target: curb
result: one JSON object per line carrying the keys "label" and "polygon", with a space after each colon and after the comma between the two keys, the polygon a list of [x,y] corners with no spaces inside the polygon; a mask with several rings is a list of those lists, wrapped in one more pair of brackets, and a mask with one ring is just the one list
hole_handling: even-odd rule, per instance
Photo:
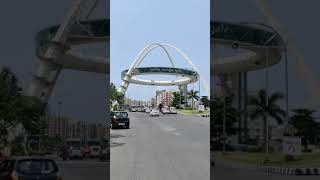
{"label": "curb", "polygon": [[203,115],[189,114],[191,115],[187,114],[177,113],[177,114],[186,116],[190,116],[201,117],[210,117],[209,113],[208,115]]}
{"label": "curb", "polygon": [[267,166],[254,164],[250,165],[240,164],[234,164],[217,161],[214,163],[219,166],[228,167],[226,168],[244,169],[265,173],[283,175],[303,176],[319,176],[320,174],[320,168],[293,168],[277,167]]}
{"label": "curb", "polygon": [[208,115],[201,115],[201,117],[210,117],[209,113]]}

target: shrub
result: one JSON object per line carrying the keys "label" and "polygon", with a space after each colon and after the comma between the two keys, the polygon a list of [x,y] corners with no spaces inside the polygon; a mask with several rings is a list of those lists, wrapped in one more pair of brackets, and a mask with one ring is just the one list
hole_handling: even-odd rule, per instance
{"label": "shrub", "polygon": [[270,159],[266,158],[261,162],[264,164],[266,164],[270,162]]}
{"label": "shrub", "polygon": [[303,149],[302,152],[307,153],[311,153],[312,151],[312,149]]}
{"label": "shrub", "polygon": [[229,151],[234,151],[235,149],[235,148],[228,144],[226,144],[226,150]]}
{"label": "shrub", "polygon": [[249,147],[248,149],[247,147],[247,152],[262,152],[262,148],[260,147]]}
{"label": "shrub", "polygon": [[285,155],[284,159],[285,159],[286,162],[293,161],[295,160],[294,156],[290,155]]}

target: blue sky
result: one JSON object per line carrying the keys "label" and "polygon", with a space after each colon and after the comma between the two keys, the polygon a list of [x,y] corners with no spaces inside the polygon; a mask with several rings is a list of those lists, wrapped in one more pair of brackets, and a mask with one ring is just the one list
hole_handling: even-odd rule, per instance
{"label": "blue sky", "polygon": [[[140,0],[111,0],[111,26],[110,57],[111,63],[110,67],[111,71],[110,75],[110,79],[118,88],[121,82],[120,77],[121,71],[130,67],[134,59],[143,48],[147,45],[154,42],[161,43],[168,43],[176,46],[186,53],[201,72],[203,78],[209,84],[210,67],[209,58],[210,58],[209,35],[210,7],[209,0],[202,1],[192,0],[164,0],[160,1]],[[126,95],[134,99],[149,100],[154,96],[157,89],[176,89],[176,87],[161,87],[130,84]],[[141,65],[141,67],[152,66],[170,66],[169,62],[162,49],[157,49],[149,55]],[[172,55],[174,63],[176,67],[184,67],[191,68],[179,54],[172,49],[169,49],[170,55]],[[142,76],[146,79],[163,80],[168,77],[159,75],[157,76]],[[208,95],[205,87],[201,84],[201,95]],[[194,85],[195,90],[199,90],[199,82]],[[189,85],[189,89],[193,89],[193,85]]]}

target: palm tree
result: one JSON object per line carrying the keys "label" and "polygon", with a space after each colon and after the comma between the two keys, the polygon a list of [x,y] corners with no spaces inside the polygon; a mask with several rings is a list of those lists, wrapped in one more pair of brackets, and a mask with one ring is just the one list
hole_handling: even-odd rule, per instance
{"label": "palm tree", "polygon": [[202,102],[206,109],[209,105],[209,101],[208,96],[202,96],[200,101]]}
{"label": "palm tree", "polygon": [[199,99],[199,96],[197,94],[200,92],[192,90],[189,92],[188,93],[188,99],[191,99],[192,101],[192,109],[194,109],[194,100],[195,98],[198,102]]}
{"label": "palm tree", "polygon": [[316,143],[316,138],[319,133],[319,123],[315,121],[315,117],[312,115],[316,112],[315,110],[305,109],[293,109],[294,115],[291,117],[290,122],[296,130],[296,131],[295,135],[301,137],[302,139],[302,144],[304,145],[305,151],[306,149],[307,151],[309,142]]}
{"label": "palm tree", "polygon": [[237,120],[239,113],[236,108],[234,108],[232,104],[233,100],[233,96],[228,96],[224,98],[215,96],[211,101],[210,107],[211,115],[211,119],[210,117],[211,123],[210,122],[211,128],[211,133],[213,136],[217,136],[222,135],[223,124],[224,114],[226,118],[226,133],[228,136],[236,133],[236,129],[233,125]]}
{"label": "palm tree", "polygon": [[[268,99],[266,93],[264,90],[260,90],[257,96],[249,98],[249,105],[251,105],[251,110],[249,113],[251,119],[257,119],[262,118],[263,122],[264,143],[267,147],[268,140],[267,133],[267,119],[268,117],[272,117],[278,124],[282,124],[283,123],[283,119],[287,113],[277,104],[279,100],[283,99],[283,95],[280,93],[274,93],[269,96]],[[266,151],[267,153],[267,149],[266,147]]]}

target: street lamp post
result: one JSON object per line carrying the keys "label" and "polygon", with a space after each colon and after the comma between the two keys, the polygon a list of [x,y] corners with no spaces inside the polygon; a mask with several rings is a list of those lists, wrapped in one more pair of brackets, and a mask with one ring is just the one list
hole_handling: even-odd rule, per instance
{"label": "street lamp post", "polygon": [[[269,63],[269,55],[268,48],[264,49],[266,50],[266,61],[265,76],[266,76],[265,80],[266,85],[266,89],[265,94],[266,92],[265,102],[267,108],[268,106],[268,100],[269,82],[268,84],[269,78],[268,80],[269,71],[268,67]],[[265,136],[266,140],[265,149],[266,156],[268,156],[269,152],[269,128],[268,117],[266,114],[265,121],[266,121],[265,124],[266,132]]]}
{"label": "street lamp post", "polygon": [[227,137],[226,128],[226,93],[227,95],[226,87],[225,83],[221,82],[222,83],[217,83],[217,85],[220,85],[225,88],[223,88],[224,90],[222,91],[223,99],[223,122],[222,126],[223,130],[222,129],[223,143],[222,152],[226,152],[226,141]]}
{"label": "street lamp post", "polygon": [[200,77],[199,75],[199,97],[201,100],[200,88],[201,88]]}
{"label": "street lamp post", "polygon": [[[58,119],[61,123],[61,111],[62,101],[58,101]],[[63,139],[65,138],[63,137],[62,137]],[[63,134],[64,134],[64,133],[63,132]]]}
{"label": "street lamp post", "polygon": [[223,152],[227,151],[226,150],[226,141],[227,137],[226,130],[226,96],[224,93],[223,108],[223,138],[224,136],[223,140],[224,138],[223,145]]}

